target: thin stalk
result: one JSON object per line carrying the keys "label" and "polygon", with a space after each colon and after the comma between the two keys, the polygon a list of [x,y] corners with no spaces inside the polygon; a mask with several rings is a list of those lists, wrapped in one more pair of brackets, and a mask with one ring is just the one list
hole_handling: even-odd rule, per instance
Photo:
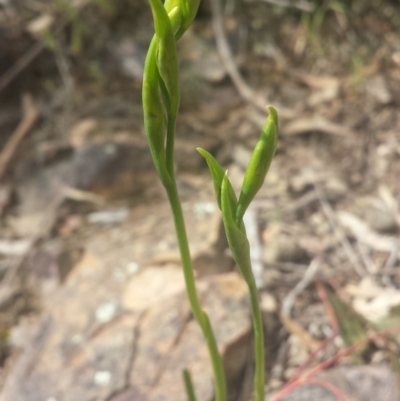
{"label": "thin stalk", "polygon": [[176,116],[168,115],[167,131],[166,140],[166,152],[165,150],[166,158],[166,167],[169,174],[175,183],[174,162],[174,152],[175,132],[176,120]]}
{"label": "thin stalk", "polygon": [[192,312],[201,329],[207,345],[211,361],[213,372],[215,387],[215,401],[226,401],[226,397],[227,391],[222,359],[219,353],[218,348],[214,334],[207,315],[202,309],[200,304],[195,285],[195,281],[190,253],[186,231],[182,209],[174,177],[171,184],[165,187],[166,189],[172,211],[180,253],[187,293]]}
{"label": "thin stalk", "polygon": [[255,360],[255,375],[254,379],[255,401],[264,401],[265,391],[265,381],[264,340],[262,317],[259,304],[258,291],[254,279],[248,285],[249,288],[251,305],[254,334]]}
{"label": "thin stalk", "polygon": [[187,395],[188,401],[197,401],[193,384],[190,372],[186,369],[184,369],[183,374],[183,378],[185,386],[186,393]]}

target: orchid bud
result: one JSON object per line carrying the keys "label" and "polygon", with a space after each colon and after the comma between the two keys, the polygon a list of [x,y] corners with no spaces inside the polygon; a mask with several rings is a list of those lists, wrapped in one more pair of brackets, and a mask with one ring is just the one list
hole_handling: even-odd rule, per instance
{"label": "orchid bud", "polygon": [[278,116],[276,110],[271,106],[268,107],[270,113],[263,128],[259,139],[252,154],[250,161],[245,174],[239,199],[236,214],[236,221],[240,223],[246,210],[253,199],[263,184],[268,171],[277,146],[278,126]]}
{"label": "orchid bud", "polygon": [[173,118],[175,118],[178,112],[180,99],[179,98],[178,64],[175,35],[167,12],[160,0],[149,0],[153,15],[155,30],[155,37],[157,44],[157,65],[161,79],[159,83],[162,91],[165,97],[167,113]]}
{"label": "orchid bud", "polygon": [[148,140],[152,156],[157,170],[160,177],[165,175],[165,154],[164,150],[165,146],[166,123],[161,95],[159,87],[159,75],[156,60],[157,42],[152,40],[146,59],[144,69],[142,99],[144,115],[144,123],[146,135]]}

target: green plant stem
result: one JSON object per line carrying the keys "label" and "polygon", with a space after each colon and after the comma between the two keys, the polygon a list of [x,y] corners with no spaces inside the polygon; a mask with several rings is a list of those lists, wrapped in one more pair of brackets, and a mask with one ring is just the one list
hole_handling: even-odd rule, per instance
{"label": "green plant stem", "polygon": [[176,116],[170,115],[169,113],[168,118],[167,130],[166,143],[166,152],[165,150],[166,158],[166,166],[168,173],[175,183],[174,162],[174,150],[175,136]]}
{"label": "green plant stem", "polygon": [[183,378],[185,386],[186,393],[187,395],[188,401],[197,401],[193,384],[189,370],[185,369],[184,368],[183,374]]}
{"label": "green plant stem", "polygon": [[214,334],[207,315],[202,309],[200,304],[195,285],[195,281],[190,253],[186,231],[182,209],[174,177],[172,174],[171,184],[165,186],[171,207],[174,220],[178,243],[180,251],[186,288],[187,293],[192,312],[201,329],[207,345],[211,361],[213,372],[215,387],[215,401],[226,401],[226,393],[227,395],[226,383],[223,365]]}
{"label": "green plant stem", "polygon": [[252,314],[254,332],[255,352],[255,375],[254,379],[255,401],[264,401],[265,391],[265,381],[264,340],[262,317],[259,303],[258,292],[254,278],[248,284],[250,295]]}

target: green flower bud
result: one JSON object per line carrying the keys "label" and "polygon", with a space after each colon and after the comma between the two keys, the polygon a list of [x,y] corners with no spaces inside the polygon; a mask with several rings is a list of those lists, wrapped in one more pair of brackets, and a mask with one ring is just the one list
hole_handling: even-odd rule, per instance
{"label": "green flower bud", "polygon": [[157,43],[157,65],[162,82],[160,82],[160,86],[166,101],[166,107],[168,115],[175,119],[178,112],[180,99],[179,98],[178,64],[175,35],[169,18],[166,10],[160,0],[149,0],[153,15],[155,30],[155,36]]}
{"label": "green flower bud", "polygon": [[170,20],[173,31],[175,34],[175,38],[177,42],[178,39],[178,37],[177,39],[176,34],[179,29],[181,25],[183,16],[179,8],[177,7],[173,7],[169,12],[167,9],[168,16]]}
{"label": "green flower bud", "polygon": [[[176,41],[180,38],[189,27],[193,21],[197,13],[200,4],[200,0],[166,0],[164,4],[166,10],[169,15],[173,8],[178,7],[180,13],[182,17],[179,28],[176,34]],[[172,24],[175,31],[176,27],[175,24]]]}
{"label": "green flower bud", "polygon": [[251,267],[250,248],[248,240],[245,233],[237,226],[234,216],[235,212],[231,207],[229,191],[229,181],[226,173],[222,181],[221,192],[221,202],[223,223],[230,250],[240,272],[242,276],[247,283],[251,283],[253,279],[253,275]]}
{"label": "green flower bud", "polygon": [[240,223],[246,210],[258,191],[262,187],[276,149],[278,132],[278,116],[276,110],[271,106],[268,107],[270,113],[263,128],[259,139],[252,154],[250,161],[245,174],[239,199],[236,214],[236,221]]}
{"label": "green flower bud", "polygon": [[147,55],[144,68],[142,99],[144,115],[144,123],[146,135],[148,140],[152,156],[157,170],[160,176],[165,175],[165,158],[164,153],[165,143],[166,123],[161,95],[159,85],[159,75],[156,60],[157,43],[154,39],[150,45]]}
{"label": "green flower bud", "polygon": [[179,8],[180,6],[181,0],[165,0],[164,5],[164,7],[168,14],[175,8]]}
{"label": "green flower bud", "polygon": [[180,0],[181,5],[182,9],[183,19],[181,26],[176,35],[178,39],[179,38],[183,35],[185,31],[189,28],[193,21],[197,13],[200,4],[200,0]]}

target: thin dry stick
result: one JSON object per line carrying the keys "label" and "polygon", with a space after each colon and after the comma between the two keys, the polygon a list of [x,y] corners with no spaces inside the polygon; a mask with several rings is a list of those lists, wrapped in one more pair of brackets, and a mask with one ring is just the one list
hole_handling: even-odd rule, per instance
{"label": "thin dry stick", "polygon": [[369,248],[364,244],[358,241],[357,242],[356,244],[359,251],[360,256],[369,274],[373,275],[378,273],[378,268],[369,253]]}
{"label": "thin dry stick", "polygon": [[297,388],[305,384],[314,384],[325,388],[336,396],[338,401],[347,401],[340,389],[335,386],[331,383],[324,380],[318,379],[312,379],[306,378],[308,379],[300,379],[281,390],[271,401],[280,401],[287,395],[292,392]]}
{"label": "thin dry stick", "polygon": [[374,334],[363,340],[353,345],[346,348],[339,352],[331,358],[323,362],[312,369],[303,376],[295,381],[291,382],[289,386],[283,388],[271,401],[278,401],[282,399],[282,396],[287,394],[293,390],[300,385],[310,383],[310,381],[314,381],[313,377],[319,372],[331,366],[341,358],[348,355],[354,351],[358,348],[378,338],[383,336],[392,334],[396,332],[400,331],[400,325],[398,325]]}
{"label": "thin dry stick", "polygon": [[39,117],[39,113],[33,102],[32,98],[29,94],[25,94],[22,99],[23,113],[23,119],[9,139],[0,154],[0,179],[2,178],[6,170],[11,159],[23,138],[26,136],[33,127]]}
{"label": "thin dry stick", "polygon": [[[269,102],[265,97],[258,94],[247,84],[241,75],[233,56],[226,37],[224,29],[221,7],[221,0],[211,0],[212,14],[212,22],[217,48],[223,65],[227,73],[231,79],[242,98],[251,105],[255,107],[254,114],[264,121],[265,121],[265,108]],[[280,106],[278,110],[280,118],[292,119],[295,115],[292,110]],[[259,112],[260,109],[262,112],[262,118]],[[260,125],[264,125],[263,121]]]}
{"label": "thin dry stick", "polygon": [[314,8],[313,4],[307,1],[303,0],[294,1],[288,0],[261,0],[264,2],[272,4],[281,7],[296,8],[303,11],[308,12],[312,12]]}
{"label": "thin dry stick", "polygon": [[[371,249],[380,252],[386,252],[390,253],[392,251],[394,242],[398,239],[394,236],[383,235],[379,234],[374,231],[363,221],[356,216],[351,213],[345,211],[341,211],[336,214],[341,225],[350,230],[353,236],[359,241],[367,246]],[[398,256],[400,259],[400,252],[398,252]]]}
{"label": "thin dry stick", "polygon": [[395,267],[397,262],[398,262],[399,258],[398,258],[400,246],[400,240],[398,240],[393,242],[393,246],[387,259],[383,268],[384,272],[385,270],[389,270]]}
{"label": "thin dry stick", "polygon": [[335,235],[340,243],[356,273],[361,277],[365,277],[365,272],[361,266],[362,264],[347,238],[345,233],[340,225],[337,223],[335,213],[316,181],[314,181],[314,187],[323,211],[328,220],[333,230]]}
{"label": "thin dry stick", "polygon": [[243,220],[245,227],[250,246],[250,255],[252,268],[256,283],[257,288],[260,289],[265,286],[264,274],[264,267],[262,261],[262,248],[260,243],[258,225],[257,221],[257,217],[254,211],[250,207],[244,215]]}
{"label": "thin dry stick", "polygon": [[66,135],[70,128],[73,104],[74,92],[75,86],[74,79],[71,72],[71,65],[69,60],[65,53],[61,40],[55,39],[55,45],[54,49],[55,61],[56,63],[65,88],[65,112],[63,116],[63,121],[61,122],[62,130],[61,134],[65,134]]}
{"label": "thin dry stick", "polygon": [[335,313],[332,306],[329,302],[325,289],[322,283],[317,283],[316,288],[319,296],[329,316],[331,323],[333,333],[330,337],[326,338],[318,348],[309,355],[307,359],[304,363],[300,365],[291,378],[287,383],[285,387],[298,380],[302,372],[314,361],[317,356],[319,352],[326,348],[334,339],[339,332],[339,324]]}
{"label": "thin dry stick", "polygon": [[[241,97],[246,101],[260,109],[265,113],[265,108],[268,103],[267,100],[257,95],[247,84],[242,77],[235,62],[224,31],[222,14],[221,9],[221,0],[211,0],[212,12],[212,20],[216,43],[219,54],[224,67],[237,89]],[[279,110],[281,116],[281,110]]]}
{"label": "thin dry stick", "polygon": [[354,351],[358,348],[380,337],[394,333],[400,331],[400,325],[398,325],[385,330],[381,331],[372,335],[365,339],[360,341],[357,343],[344,349],[331,358],[322,363],[309,371],[309,372],[305,374],[302,379],[312,377],[318,372],[327,368],[344,356],[348,355]]}
{"label": "thin dry stick", "polygon": [[282,322],[288,331],[298,337],[307,349],[313,350],[320,347],[319,342],[312,338],[307,331],[305,331],[303,327],[291,318],[291,310],[296,299],[305,289],[311,282],[318,270],[319,266],[317,259],[313,259],[300,281],[287,295],[283,301],[282,304],[280,317]]}
{"label": "thin dry stick", "polygon": [[307,287],[312,281],[319,268],[319,263],[317,259],[313,259],[310,264],[305,273],[303,277],[295,287],[287,294],[282,303],[281,313],[285,316],[290,317],[291,311],[294,303],[296,299]]}
{"label": "thin dry stick", "polygon": [[43,42],[37,42],[16,61],[9,70],[6,71],[0,78],[0,92],[6,88],[30,63],[40,54],[45,47]]}

